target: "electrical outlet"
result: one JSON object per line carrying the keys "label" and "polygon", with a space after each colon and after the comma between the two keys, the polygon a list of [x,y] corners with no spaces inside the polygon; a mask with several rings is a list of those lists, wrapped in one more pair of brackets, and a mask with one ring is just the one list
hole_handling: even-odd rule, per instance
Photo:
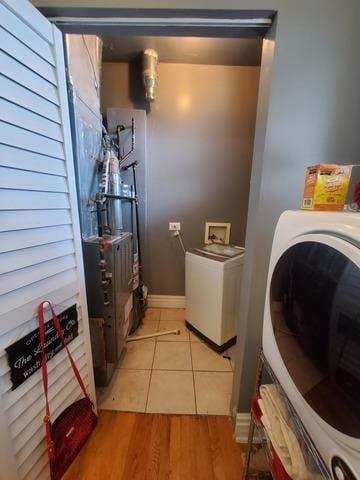
{"label": "electrical outlet", "polygon": [[180,231],[181,229],[181,223],[179,222],[170,222],[169,225],[169,231]]}

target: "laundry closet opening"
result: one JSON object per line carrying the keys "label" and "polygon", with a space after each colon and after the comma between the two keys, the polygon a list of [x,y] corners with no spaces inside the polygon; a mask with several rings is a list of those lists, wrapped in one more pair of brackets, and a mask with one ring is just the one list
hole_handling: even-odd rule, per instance
{"label": "laundry closet opening", "polygon": [[[204,244],[219,243],[244,248],[245,242],[263,38],[236,38],[196,36],[122,35],[111,33],[101,35],[67,34],[65,38],[71,115],[93,358],[99,409],[153,413],[229,415],[233,378],[236,329],[239,320],[241,277],[216,277],[213,286],[204,285],[212,269],[222,267],[226,272],[232,255],[213,253],[199,278],[199,272],[185,274],[185,252],[201,250]],[[220,312],[218,321],[223,323],[224,339],[218,342],[200,327],[192,328],[188,321],[188,286],[192,281],[203,286],[204,297],[195,298],[195,304],[206,304],[214,294],[212,288],[220,292],[220,310],[232,309],[229,320]],[[145,89],[149,74],[155,76],[149,90]],[[129,342],[129,337],[148,337]],[[233,299],[229,308],[225,296]],[[106,149],[110,158],[106,167]]]}

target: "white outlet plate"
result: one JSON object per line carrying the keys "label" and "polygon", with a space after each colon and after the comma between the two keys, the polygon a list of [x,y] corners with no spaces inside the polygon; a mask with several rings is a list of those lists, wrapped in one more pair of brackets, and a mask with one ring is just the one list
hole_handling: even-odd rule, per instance
{"label": "white outlet plate", "polygon": [[180,231],[181,229],[181,223],[179,222],[170,222],[169,225],[169,231]]}

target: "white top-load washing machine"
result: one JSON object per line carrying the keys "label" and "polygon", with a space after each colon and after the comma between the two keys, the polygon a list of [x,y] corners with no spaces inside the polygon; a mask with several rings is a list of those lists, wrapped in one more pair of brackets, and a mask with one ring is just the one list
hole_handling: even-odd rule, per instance
{"label": "white top-load washing machine", "polygon": [[186,253],[186,325],[207,342],[215,351],[222,352],[236,342],[236,326],[239,315],[239,308],[244,248],[213,243]]}
{"label": "white top-load washing machine", "polygon": [[263,350],[266,358],[335,480],[360,478],[360,215],[356,213],[288,211],[280,217],[274,236],[268,276],[264,315],[263,338]]}

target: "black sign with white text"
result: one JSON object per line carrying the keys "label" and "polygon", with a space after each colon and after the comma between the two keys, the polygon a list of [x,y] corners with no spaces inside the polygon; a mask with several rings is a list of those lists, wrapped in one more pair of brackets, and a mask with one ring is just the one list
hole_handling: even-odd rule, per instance
{"label": "black sign with white text", "polygon": [[[12,389],[13,391],[34,373],[41,368],[41,353],[39,333],[39,329],[36,329],[6,348],[8,363],[11,371]],[[66,345],[79,335],[78,334],[78,319],[76,303],[57,315],[64,335]],[[52,321],[45,322],[45,352],[48,361],[64,348],[59,336]]]}

